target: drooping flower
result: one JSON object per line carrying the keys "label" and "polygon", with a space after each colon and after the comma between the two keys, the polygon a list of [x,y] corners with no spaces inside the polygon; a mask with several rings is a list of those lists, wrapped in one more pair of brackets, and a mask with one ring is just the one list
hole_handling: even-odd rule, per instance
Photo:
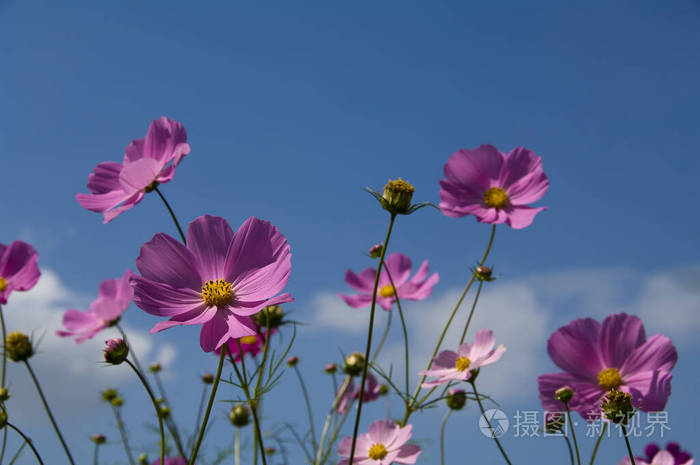
{"label": "drooping flower", "polygon": [[603,396],[611,389],[629,393],[635,406],[645,412],[663,410],[671,391],[671,371],[677,360],[677,351],[668,337],[658,334],[647,339],[641,320],[635,316],[621,313],[607,316],[602,324],[590,318],[578,319],[558,329],[550,338],[547,346],[549,355],[555,364],[565,372],[545,374],[538,377],[540,397],[545,411],[560,412],[564,410],[563,404],[555,399],[555,391],[564,386],[570,387],[575,392],[568,406],[590,420],[598,417]]}
{"label": "drooping flower", "polygon": [[63,324],[66,330],[59,330],[55,333],[62,337],[75,337],[77,344],[90,339],[104,329],[116,324],[133,299],[133,290],[130,284],[130,280],[134,273],[128,269],[122,278],[108,279],[101,282],[97,299],[92,302],[86,312],[70,309],[65,312],[63,318]]}
{"label": "drooping flower", "polygon": [[75,198],[81,206],[91,211],[103,213],[105,223],[109,222],[121,213],[131,208],[140,202],[146,193],[150,192],[160,184],[169,182],[173,177],[177,166],[190,151],[184,127],[178,122],[164,116],[151,122],[145,139],[135,139],[126,147],[123,163],[109,161],[98,164],[89,176],[87,186],[91,194],[78,193]]}
{"label": "drooping flower", "polygon": [[526,205],[540,199],[548,189],[549,183],[547,176],[543,171],[541,158],[533,152],[522,147],[515,148],[507,156],[492,145],[482,145],[473,150],[460,149],[451,156],[444,167],[445,180],[440,180],[440,207],[444,214],[451,217],[460,217],[473,214],[479,222],[494,224],[506,223],[513,228],[519,229],[530,226],[535,216],[546,207],[533,208]]}
{"label": "drooping flower", "polygon": [[[377,420],[370,425],[368,433],[358,435],[355,446],[354,465],[389,465],[393,463],[404,464],[415,464],[421,451],[418,445],[405,444],[412,437],[412,424],[401,427],[391,420]],[[344,437],[338,447],[338,455],[342,457],[337,465],[348,465],[352,444],[352,437]]]}
{"label": "drooping flower", "polygon": [[12,291],[26,291],[34,287],[40,276],[40,272],[38,266],[38,254],[32,246],[22,241],[17,240],[12,242],[8,247],[0,242],[0,305],[6,304]]}
{"label": "drooping flower", "polygon": [[[262,330],[258,327],[256,327],[256,334],[242,337],[239,339],[230,339],[225,343],[228,349],[228,353],[232,356],[235,362],[240,362],[241,358],[241,355],[249,354],[254,357],[261,352],[266,336],[266,331]],[[216,355],[221,353],[221,346],[215,350]],[[271,335],[273,335],[277,331],[272,328]],[[240,351],[239,348],[239,340],[240,342]]]}
{"label": "drooping flower", "polygon": [[265,306],[294,301],[288,293],[278,295],[286,285],[291,269],[291,253],[285,237],[271,223],[252,217],[247,219],[235,234],[224,218],[205,215],[194,220],[188,227],[186,246],[166,234],[159,233],[142,246],[136,264],[141,276],[133,276],[134,302],[147,313],[171,319],[155,324],[151,333],[179,325],[203,325],[199,344],[206,353],[217,349],[229,340],[256,334],[256,327],[251,317]]}
{"label": "drooping flower", "polygon": [[[389,311],[392,303],[396,300],[396,295],[403,300],[422,300],[430,296],[435,285],[439,280],[439,273],[434,273],[428,277],[428,260],[423,262],[414,276],[409,279],[412,267],[410,258],[400,253],[393,253],[386,259],[385,264],[389,271],[389,275],[384,268],[380,275],[377,291],[376,301],[384,310]],[[345,281],[361,294],[348,296],[343,294],[338,295],[350,306],[358,309],[371,305],[376,268],[367,268],[358,275],[351,270],[346,271]],[[395,289],[391,284],[392,279]]]}
{"label": "drooping flower", "polygon": [[[335,409],[341,414],[346,413],[350,407],[353,401],[360,399],[360,386],[355,387],[355,383],[351,380],[340,399]],[[379,398],[381,393],[380,392],[381,387],[376,378],[373,374],[367,373],[363,398],[363,403],[371,402]],[[336,395],[337,395],[344,386],[340,386]]]}
{"label": "drooping flower", "polygon": [[473,344],[464,343],[458,347],[457,351],[441,351],[433,361],[431,369],[419,372],[420,375],[433,376],[437,379],[422,384],[422,388],[428,388],[454,381],[468,381],[476,370],[493,363],[500,359],[506,348],[502,344],[494,349],[495,339],[492,330],[480,329],[475,336],[475,340]]}
{"label": "drooping flower", "polygon": [[[636,464],[641,465],[693,465],[694,460],[689,452],[681,450],[679,443],[669,442],[665,450],[661,450],[657,444],[653,443],[648,444],[645,449],[645,456],[641,457],[635,457]],[[620,465],[631,465],[630,457],[626,457],[617,464]]]}

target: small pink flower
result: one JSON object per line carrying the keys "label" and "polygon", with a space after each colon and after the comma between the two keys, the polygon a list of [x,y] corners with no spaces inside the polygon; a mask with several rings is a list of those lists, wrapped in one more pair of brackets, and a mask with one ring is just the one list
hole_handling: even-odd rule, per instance
{"label": "small pink flower", "polygon": [[[360,386],[355,387],[354,381],[351,380],[340,399],[336,408],[337,411],[341,414],[346,413],[350,407],[353,401],[358,400],[360,396]],[[368,372],[365,387],[363,401],[364,403],[374,401],[380,397],[380,385],[374,375]],[[339,393],[342,388],[342,384],[338,391]]]}
{"label": "small pink flower", "polygon": [[[396,293],[401,300],[422,300],[430,296],[435,285],[439,280],[439,274],[435,273],[428,277],[428,260],[423,262],[414,276],[409,279],[412,267],[410,258],[400,253],[392,253],[385,262],[395,286],[394,290],[385,268],[380,274],[376,301],[384,310],[390,311],[392,302],[396,301]],[[371,305],[376,268],[367,268],[358,275],[351,270],[346,271],[345,281],[361,294],[351,295],[338,294],[349,306],[356,308],[365,307]]]}
{"label": "small pink flower", "polygon": [[[354,460],[354,465],[389,465],[393,463],[404,464],[415,464],[418,456],[421,452],[419,446],[406,444],[412,434],[412,425],[408,425],[402,428],[391,420],[378,420],[370,425],[368,433],[361,434],[357,437]],[[352,444],[352,437],[344,437],[340,443],[338,449],[339,456],[343,457],[337,465],[348,465]]]}
{"label": "small pink flower", "polygon": [[450,351],[441,351],[434,360],[430,370],[418,372],[422,375],[438,377],[437,379],[422,384],[422,388],[428,388],[454,381],[466,381],[470,379],[474,370],[491,364],[500,359],[506,349],[502,344],[494,349],[495,339],[492,330],[481,329],[476,334],[474,344],[465,343],[459,346],[456,352]]}
{"label": "small pink flower", "polygon": [[[681,449],[679,444],[675,442],[669,442],[664,451],[655,443],[650,443],[645,447],[645,457],[635,457],[635,462],[639,465],[693,465],[694,461],[690,453]],[[626,456],[618,465],[631,465],[631,460]]]}
{"label": "small pink flower", "polygon": [[105,224],[124,211],[130,209],[141,201],[145,195],[160,184],[169,182],[173,177],[177,166],[190,151],[190,147],[186,141],[186,133],[182,125],[176,121],[165,117],[154,120],[150,125],[145,139],[135,139],[125,150],[123,164],[109,161],[98,164],[88,179],[87,187],[92,192],[88,194],[78,193],[75,198],[81,206],[91,211],[103,213]]}
{"label": "small pink flower", "polygon": [[0,304],[5,305],[12,291],[26,291],[34,287],[40,276],[40,272],[38,266],[38,254],[32,246],[22,241],[17,240],[12,242],[8,247],[0,242]]}
{"label": "small pink flower", "polygon": [[[239,339],[229,339],[226,344],[228,349],[228,353],[232,355],[235,362],[240,362],[241,358],[241,354],[249,354],[254,357],[261,352],[266,335],[266,331],[256,327],[256,334],[242,337]],[[214,351],[217,355],[221,353],[221,346]],[[272,327],[271,331],[271,335],[275,335],[276,329]],[[240,342],[240,351],[239,348],[239,340]]]}
{"label": "small pink flower", "polygon": [[515,148],[507,156],[492,145],[482,145],[473,150],[461,149],[452,155],[444,167],[445,180],[440,180],[440,207],[444,214],[451,217],[460,217],[472,214],[481,222],[492,224],[506,223],[517,230],[529,226],[535,216],[546,207],[531,208],[527,205],[540,199],[548,189],[549,183],[547,176],[543,171],[541,158],[533,152],[522,147]]}
{"label": "small pink flower", "polygon": [[99,287],[98,297],[85,312],[72,309],[66,311],[63,318],[63,324],[66,330],[59,330],[55,333],[62,337],[76,337],[76,342],[79,343],[92,338],[102,330],[115,324],[130,304],[133,298],[133,290],[129,282],[134,273],[128,269],[122,278],[103,280]]}
{"label": "small pink flower", "polygon": [[286,286],[291,270],[291,253],[285,237],[271,223],[252,217],[247,219],[235,234],[224,218],[204,215],[189,224],[185,245],[163,233],[156,234],[151,240],[142,246],[136,264],[141,276],[134,276],[131,281],[134,291],[134,303],[148,313],[171,319],[155,324],[150,333],[181,325],[203,325],[200,335],[200,345],[207,353],[219,348],[229,340],[256,334],[256,327],[251,317],[266,306],[294,301],[288,293],[278,295]]}
{"label": "small pink flower", "polygon": [[[182,457],[170,458],[165,457],[163,465],[187,465],[187,461]],[[151,465],[161,465],[160,457],[151,463]]]}

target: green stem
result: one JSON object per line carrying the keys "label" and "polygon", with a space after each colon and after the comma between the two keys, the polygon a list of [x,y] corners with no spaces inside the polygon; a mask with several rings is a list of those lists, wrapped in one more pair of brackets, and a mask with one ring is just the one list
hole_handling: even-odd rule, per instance
{"label": "green stem", "polygon": [[296,374],[302,390],[306,406],[309,421],[312,444],[312,446],[315,450],[318,446],[318,444],[316,441],[316,436],[314,426],[314,422],[312,410],[310,401],[307,389],[304,382],[299,370],[296,364],[293,368]]}
{"label": "green stem", "polygon": [[130,447],[128,440],[128,436],[125,429],[124,424],[121,418],[118,407],[112,406],[113,411],[116,419],[118,428],[120,433],[127,457],[131,465],[135,465],[135,463]]}
{"label": "green stem", "polygon": [[596,442],[591,458],[589,462],[589,465],[593,465],[602,439],[606,431],[608,424],[607,422],[603,422],[603,427],[602,425],[601,431]]}
{"label": "green stem", "polygon": [[98,453],[100,444],[96,443],[95,442],[94,457],[93,464],[96,465],[98,465]]}
{"label": "green stem", "polygon": [[165,439],[163,423],[163,419],[161,414],[159,405],[146,379],[138,369],[130,360],[126,359],[125,361],[133,370],[142,383],[148,394],[151,400],[156,413],[159,425],[160,439],[160,459],[162,465],[164,463],[165,456]]}
{"label": "green stem", "polygon": [[21,445],[16,452],[12,458],[9,463],[9,465],[13,465],[18,459],[21,455],[27,443],[26,441],[23,441]]}
{"label": "green stem", "polygon": [[351,409],[348,409],[342,416],[340,421],[333,431],[330,438],[329,437],[328,446],[321,460],[320,465],[322,465],[326,463],[332,451],[333,446],[340,432],[341,431]]}
{"label": "green stem", "polygon": [[513,465],[497,437],[493,428],[490,422],[486,416],[484,408],[479,395],[476,388],[474,380],[469,381],[472,386],[477,402],[482,413],[482,415],[488,426],[492,436],[495,442],[503,456],[505,460],[508,465]]}
{"label": "green stem", "polygon": [[[392,213],[385,240],[382,249],[378,266],[375,275],[372,297],[366,348],[364,358],[365,362],[363,365],[362,377],[359,389],[360,393],[364,392],[369,362],[374,321],[378,285],[386,252],[396,216]],[[358,404],[353,433],[349,461],[349,465],[353,465],[355,453],[355,449],[359,428],[364,396],[360,394]]]}
{"label": "green stem", "polygon": [[[258,438],[257,443],[259,446],[263,464],[266,465],[266,459],[263,441],[256,409],[255,403],[250,393],[246,378],[241,373],[232,357],[230,359],[237,377],[240,383],[253,416],[255,431],[255,437]],[[241,368],[245,372],[245,368],[243,364],[243,353],[239,350],[241,357],[240,359],[242,363]],[[257,451],[254,449],[254,457],[257,457]]]}
{"label": "green stem", "polygon": [[[255,389],[253,393],[253,402],[249,404],[255,423],[255,430],[254,441],[256,444],[259,440],[262,459],[265,465],[266,460],[263,442],[260,425],[258,421],[257,409],[259,399],[261,394],[260,389],[269,351],[269,342],[271,335],[269,313],[266,318],[266,330],[263,349],[263,357],[260,364],[257,368],[257,377]],[[247,374],[245,368],[244,354],[242,350],[240,339],[237,340],[239,352],[241,356],[241,366],[246,384],[246,390],[248,390],[248,386],[246,378]],[[254,464],[257,465],[257,452],[254,455]]]}
{"label": "green stem", "polygon": [[[186,456],[177,425],[172,416],[172,411],[170,416],[165,419],[165,423],[170,433],[173,438],[179,453],[181,457],[186,458]],[[159,373],[153,373],[159,393],[164,400],[166,406],[170,407],[171,405],[166,394],[166,392],[158,374]]]}
{"label": "green stem", "polygon": [[[3,348],[2,353],[2,365],[1,384],[2,388],[5,388],[6,371],[7,355],[5,350]],[[8,431],[5,427],[3,434],[2,444],[0,447],[0,465],[3,461],[6,447],[6,444]],[[0,305],[0,324],[2,328],[2,344],[4,347],[6,340],[6,329],[2,307]]]}
{"label": "green stem", "polygon": [[198,454],[205,431],[206,426],[209,418],[218,386],[221,377],[225,355],[228,350],[226,344],[224,344],[221,349],[221,353],[218,366],[217,371],[204,417],[202,424],[199,430],[198,437],[189,460],[189,465],[193,465]]}
{"label": "green stem", "polygon": [[29,445],[35,456],[37,460],[40,465],[43,465],[43,462],[38,452],[34,446],[31,439],[26,436],[25,434],[12,424],[8,422],[7,426],[11,428],[20,435],[25,442]]}
{"label": "green stem", "polygon": [[314,460],[314,465],[320,465],[326,438],[333,416],[338,404],[348,387],[352,378],[351,376],[347,375],[341,387],[337,392],[328,415],[325,422],[318,447],[315,462]]}
{"label": "green stem", "polygon": [[374,363],[382,349],[386,340],[388,336],[391,325],[392,319],[392,312],[388,312],[388,314],[386,326],[379,343],[376,348],[371,360],[370,364],[374,364]]}
{"label": "green stem", "polygon": [[204,383],[202,393],[200,399],[199,407],[194,428],[193,430],[193,434],[187,445],[188,448],[191,448],[194,440],[197,435],[203,412],[204,408],[204,404],[206,399],[206,394],[208,389],[208,385]]}
{"label": "green stem", "polygon": [[441,465],[445,465],[445,457],[444,438],[444,434],[447,421],[452,412],[449,408],[442,422],[440,432],[440,451]]}
{"label": "green stem", "polygon": [[405,382],[406,396],[408,399],[409,391],[409,374],[410,368],[408,335],[407,328],[399,297],[396,291],[396,287],[388,268],[384,262],[384,267],[393,289],[394,289],[394,293],[400,318],[404,340],[404,348],[405,370]]}
{"label": "green stem", "polygon": [[236,465],[240,465],[240,428],[236,427],[235,429],[234,446],[234,464]]}
{"label": "green stem", "polygon": [[567,435],[566,434],[562,434],[562,436],[565,440],[568,450],[570,457],[570,461],[571,465],[575,465],[574,458],[574,453],[572,448],[571,443]]}
{"label": "green stem", "polygon": [[51,411],[48,404],[46,399],[43,393],[38,380],[27,359],[24,362],[36,387],[38,392],[46,411],[49,418],[66,454],[71,464],[75,465],[74,461],[67,445],[63,437]]}
{"label": "green stem", "polygon": [[[140,373],[144,374],[145,372],[139,362],[136,356],[135,351],[133,347],[130,343],[124,330],[119,324],[116,324],[116,327],[121,334],[122,338],[129,348],[129,353],[133,362],[139,371]],[[145,375],[144,378],[145,380]],[[150,388],[150,383],[149,386]]]}
{"label": "green stem", "polygon": [[578,445],[574,425],[571,418],[570,410],[567,403],[564,403],[567,414],[567,418],[571,432],[573,440],[576,453],[577,465],[581,465],[579,446]]}
{"label": "green stem", "polygon": [[635,457],[634,457],[628,437],[628,433],[625,425],[624,424],[620,424],[620,425],[622,429],[627,449],[632,465],[636,465]]}
{"label": "green stem", "polygon": [[186,238],[181,227],[173,210],[163,195],[157,187],[153,188],[157,193],[165,205],[168,210],[179,233],[182,240],[182,242],[186,244]]}
{"label": "green stem", "polygon": [[477,292],[475,297],[466,323],[460,340],[460,345],[464,343],[465,338],[473,316],[480,296],[483,286],[483,281],[480,280],[478,285]]}

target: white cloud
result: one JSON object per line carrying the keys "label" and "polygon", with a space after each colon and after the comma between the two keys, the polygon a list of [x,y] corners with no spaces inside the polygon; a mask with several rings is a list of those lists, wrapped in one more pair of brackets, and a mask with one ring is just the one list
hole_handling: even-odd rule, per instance
{"label": "white cloud", "polygon": [[331,292],[322,292],[314,296],[312,303],[312,308],[316,309],[311,321],[314,328],[327,328],[339,330],[354,334],[361,334],[366,332],[367,324],[369,313],[366,309],[355,309],[350,307],[335,294]]}
{"label": "white cloud", "polygon": [[[117,330],[112,328],[81,344],[76,344],[73,339],[56,337],[55,330],[62,328],[62,315],[67,308],[85,309],[92,298],[77,294],[63,284],[56,273],[50,270],[42,270],[42,275],[36,287],[27,292],[16,292],[11,295],[8,305],[3,308],[8,332],[17,330],[33,335],[33,340],[39,340],[37,353],[30,361],[56,415],[65,420],[85,415],[87,410],[99,407],[99,391],[108,386],[123,386],[137,381],[126,365],[106,366],[101,362],[105,339],[118,336]],[[10,412],[22,412],[22,417],[28,419],[37,418],[44,421],[42,408],[38,401],[35,389],[24,365],[8,362],[8,383],[12,397],[9,403]],[[125,326],[132,347],[142,362],[157,359],[165,367],[174,361],[176,350],[171,344],[160,344],[157,348],[147,332]]]}

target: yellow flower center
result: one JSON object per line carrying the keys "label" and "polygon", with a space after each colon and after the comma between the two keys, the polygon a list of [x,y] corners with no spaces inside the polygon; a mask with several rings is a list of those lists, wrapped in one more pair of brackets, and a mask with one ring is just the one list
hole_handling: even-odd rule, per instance
{"label": "yellow flower center", "polygon": [[509,200],[508,196],[504,189],[497,187],[494,187],[487,189],[483,196],[483,200],[485,205],[492,208],[500,209],[504,207],[508,204]]}
{"label": "yellow flower center", "polygon": [[0,292],[4,291],[7,287],[7,282],[5,278],[1,277],[0,278]]}
{"label": "yellow flower center", "polygon": [[379,295],[382,297],[388,298],[389,297],[393,297],[395,294],[395,290],[393,286],[391,285],[383,285],[379,291]]}
{"label": "yellow flower center", "polygon": [[249,335],[251,336],[245,336],[240,338],[240,342],[243,344],[251,345],[253,344],[257,341],[257,337],[253,335]]}
{"label": "yellow flower center", "polygon": [[466,371],[472,363],[470,359],[466,357],[458,357],[455,362],[455,366],[458,371]]}
{"label": "yellow flower center", "polygon": [[369,448],[368,455],[370,459],[377,460],[381,460],[385,458],[388,452],[385,446],[381,443],[376,443]]}
{"label": "yellow flower center", "polygon": [[616,368],[608,368],[601,371],[598,375],[598,382],[599,386],[607,390],[615,389],[624,383],[619,372]]}
{"label": "yellow flower center", "polygon": [[221,307],[230,303],[233,297],[233,292],[231,286],[232,284],[220,279],[215,281],[211,280],[204,283],[201,294],[204,302],[211,306]]}

